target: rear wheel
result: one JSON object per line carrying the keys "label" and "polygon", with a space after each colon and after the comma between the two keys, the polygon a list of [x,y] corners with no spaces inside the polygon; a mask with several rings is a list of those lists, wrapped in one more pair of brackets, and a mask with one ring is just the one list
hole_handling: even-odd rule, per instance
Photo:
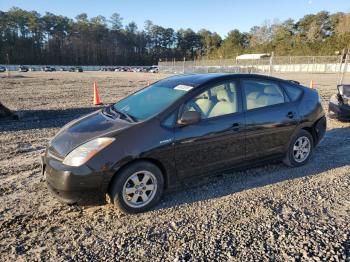
{"label": "rear wheel", "polygon": [[110,196],[113,203],[125,213],[136,213],[143,212],[150,209],[153,206],[159,201],[162,195],[164,186],[164,181],[162,173],[156,165],[146,161],[140,161],[132,164],[123,169],[120,173],[116,174],[117,178],[112,183],[110,192]]}
{"label": "rear wheel", "polygon": [[283,161],[286,165],[293,167],[299,166],[303,165],[307,163],[311,156],[312,151],[314,147],[313,139],[310,133],[305,130],[300,130],[293,138],[290,144],[285,158]]}

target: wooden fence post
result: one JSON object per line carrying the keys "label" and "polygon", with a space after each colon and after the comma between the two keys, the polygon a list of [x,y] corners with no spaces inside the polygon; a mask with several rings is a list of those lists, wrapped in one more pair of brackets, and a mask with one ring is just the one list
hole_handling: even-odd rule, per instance
{"label": "wooden fence post", "polygon": [[270,58],[269,67],[269,75],[270,77],[273,72],[273,61],[274,53],[273,51]]}
{"label": "wooden fence post", "polygon": [[344,75],[346,74],[349,61],[350,57],[349,54],[349,50],[348,50],[346,55],[344,64],[344,68],[342,72],[339,84],[342,84],[344,79]]}
{"label": "wooden fence post", "polygon": [[186,58],[184,56],[183,63],[183,74],[185,74],[185,65],[186,59],[185,61]]}

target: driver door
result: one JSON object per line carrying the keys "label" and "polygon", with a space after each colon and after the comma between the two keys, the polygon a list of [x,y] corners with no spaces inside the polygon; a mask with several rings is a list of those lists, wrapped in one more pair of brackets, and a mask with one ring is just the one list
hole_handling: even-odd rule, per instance
{"label": "driver door", "polygon": [[180,179],[186,179],[190,177],[205,173],[211,173],[224,170],[229,169],[243,161],[245,157],[244,116],[242,109],[241,94],[237,84],[232,79],[212,86],[207,89],[199,95],[184,104],[182,111],[198,111],[201,115],[201,120],[197,123],[184,126],[177,126],[175,129],[175,162],[178,175]]}

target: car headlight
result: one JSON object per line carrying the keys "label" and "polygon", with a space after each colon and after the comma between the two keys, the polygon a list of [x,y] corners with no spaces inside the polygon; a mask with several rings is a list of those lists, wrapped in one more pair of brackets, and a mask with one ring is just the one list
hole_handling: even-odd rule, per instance
{"label": "car headlight", "polygon": [[63,162],[63,164],[71,166],[75,166],[75,167],[83,165],[85,163],[100,151],[107,146],[112,143],[115,139],[116,138],[101,137],[103,138],[97,138],[90,141],[76,148],[68,154],[65,158]]}

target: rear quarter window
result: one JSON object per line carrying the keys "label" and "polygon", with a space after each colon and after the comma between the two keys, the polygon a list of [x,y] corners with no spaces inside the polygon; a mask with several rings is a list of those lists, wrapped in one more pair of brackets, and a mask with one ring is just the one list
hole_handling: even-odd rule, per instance
{"label": "rear quarter window", "polygon": [[285,91],[290,99],[292,101],[296,101],[301,95],[303,91],[302,90],[302,89],[294,85],[283,83],[283,88],[284,86]]}

